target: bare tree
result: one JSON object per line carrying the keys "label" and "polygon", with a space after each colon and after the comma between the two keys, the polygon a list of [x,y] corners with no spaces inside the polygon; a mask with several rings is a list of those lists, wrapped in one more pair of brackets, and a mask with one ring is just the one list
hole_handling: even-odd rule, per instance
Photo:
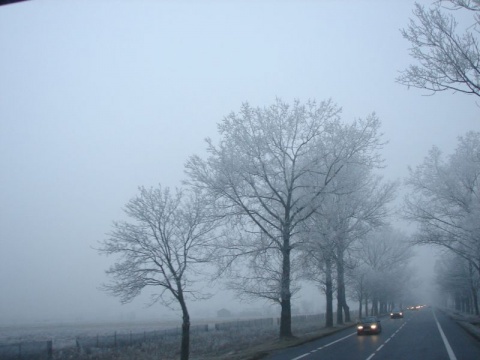
{"label": "bare tree", "polygon": [[319,226],[319,222],[326,219],[313,215],[308,222],[313,226],[301,234],[306,238],[302,250],[301,263],[302,261],[301,274],[302,278],[312,282],[325,294],[325,302],[326,306],[325,315],[325,327],[334,327],[333,310],[333,295],[336,290],[335,283],[336,276],[334,267],[335,257],[334,253],[335,251],[334,245],[327,233],[322,233],[319,229],[325,229],[325,226]]}
{"label": "bare tree", "polygon": [[[358,243],[373,229],[383,224],[388,214],[387,206],[394,199],[396,183],[389,183],[381,184],[381,177],[371,176],[368,170],[366,175],[360,176],[358,172],[350,181],[355,181],[356,185],[351,193],[343,194],[336,208],[337,218],[336,236],[334,242],[336,250],[335,257],[337,269],[337,284],[338,288],[337,293],[337,323],[343,323],[342,308],[344,313],[346,322],[350,321],[350,314],[346,299],[345,274],[348,269],[346,257],[353,251],[354,244]],[[351,182],[351,186],[355,183]]]}
{"label": "bare tree", "polygon": [[[283,257],[279,251],[272,246],[267,236],[257,236],[243,229],[237,229],[233,226],[226,229],[228,234],[224,235],[226,240],[222,243],[216,259],[218,266],[218,277],[226,278],[226,285],[229,289],[234,291],[241,300],[253,300],[262,299],[281,306],[282,272]],[[295,254],[291,254],[290,261],[290,292],[292,296],[300,290],[299,282],[300,272],[300,260]]]}
{"label": "bare tree", "polygon": [[114,222],[112,231],[107,239],[101,242],[100,253],[119,256],[116,261],[106,272],[113,279],[103,287],[113,295],[119,297],[122,303],[130,302],[134,298],[146,287],[158,288],[159,292],[152,296],[152,304],[158,301],[168,306],[175,304],[180,307],[182,314],[182,327],[181,360],[188,360],[189,354],[190,318],[187,305],[188,295],[196,299],[209,295],[194,287],[199,271],[198,265],[203,264],[207,261],[211,242],[216,224],[212,217],[204,197],[197,191],[190,193],[178,190],[173,195],[168,187],[163,191],[160,185],[158,188],[139,188],[140,193],[126,204],[124,210],[130,221]]}
{"label": "bare tree", "polygon": [[[349,308],[347,303],[346,294],[345,273],[352,264],[349,258],[355,244],[373,229],[383,223],[388,214],[387,205],[393,200],[395,195],[396,183],[383,183],[382,178],[373,173],[374,168],[361,163],[346,164],[344,168],[332,182],[331,191],[318,198],[317,210],[308,223],[310,227],[306,233],[305,247],[310,256],[323,259],[325,263],[317,262],[322,265],[330,260],[336,267],[337,303],[337,323],[341,323],[351,321]],[[331,298],[327,297],[327,319],[329,319],[329,314]],[[326,326],[332,326],[328,322]],[[326,254],[330,258],[325,258]],[[328,267],[324,268],[329,271]]]}
{"label": "bare tree", "polygon": [[[369,296],[372,306],[372,312],[375,316],[380,313],[388,311],[388,304],[398,304],[402,302],[408,286],[412,286],[413,282],[408,280],[410,275],[409,262],[413,255],[413,251],[408,237],[400,231],[389,226],[382,226],[369,233],[361,242],[355,254],[362,270],[361,274],[365,274],[365,277],[354,276],[352,280],[362,281],[357,286],[361,286],[364,292],[363,301],[368,302]],[[369,311],[365,307],[367,315]]]}
{"label": "bare tree", "polygon": [[185,166],[191,184],[208,191],[215,200],[218,210],[246,234],[239,240],[231,233],[223,247],[229,259],[228,264],[243,256],[253,256],[266,250],[278,252],[279,264],[277,298],[281,306],[280,338],[291,337],[291,299],[292,251],[299,246],[297,234],[300,225],[315,212],[312,199],[318,198],[347,163],[353,159],[367,163],[378,162],[377,150],[382,145],[379,139],[379,120],[373,115],[348,125],[342,124],[339,119],[340,109],[330,101],[318,103],[312,101],[303,106],[296,100],[292,107],[278,99],[273,105],[267,108],[252,108],[247,103],[243,105],[239,114],[233,113],[226,117],[219,126],[221,138],[218,146],[214,145],[212,140],[207,139],[209,156],[207,161],[193,155]]}
{"label": "bare tree", "polygon": [[407,183],[412,190],[410,195],[405,198],[405,209],[406,217],[419,225],[418,231],[412,239],[416,244],[425,245],[434,245],[451,251],[469,261],[476,271],[480,274],[480,132],[469,132],[463,137],[459,137],[457,149],[451,156],[444,160],[441,151],[434,146],[421,165],[414,170],[410,169],[410,173]]}
{"label": "bare tree", "polygon": [[454,253],[450,252],[445,252],[435,265],[435,280],[443,295],[450,295],[454,302],[454,306],[456,310],[470,313],[475,312],[476,315],[479,315],[478,295],[480,287],[480,278],[477,272],[473,271],[472,264],[468,261]]}
{"label": "bare tree", "polygon": [[347,274],[347,281],[349,290],[350,298],[355,301],[358,301],[358,317],[361,318],[365,316],[369,316],[368,306],[371,295],[372,286],[371,285],[374,280],[373,272],[372,269],[362,262],[358,262],[354,268],[348,269]]}
{"label": "bare tree", "polygon": [[[408,28],[402,30],[402,36],[411,43],[410,55],[419,63],[410,65],[396,80],[401,84],[431,91],[434,93],[449,90],[466,94],[480,96],[480,52],[478,44],[478,34],[480,22],[480,0],[451,0],[449,1],[436,1],[434,7],[427,9],[416,2],[413,12],[416,19],[411,19]],[[453,10],[468,10],[473,12],[474,16],[462,34],[458,29],[459,23],[452,14]],[[442,3],[450,3],[451,7],[442,7]]]}

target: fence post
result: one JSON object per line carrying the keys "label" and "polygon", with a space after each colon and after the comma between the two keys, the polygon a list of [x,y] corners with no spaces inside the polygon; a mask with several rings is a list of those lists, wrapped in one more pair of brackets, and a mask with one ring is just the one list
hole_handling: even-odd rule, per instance
{"label": "fence post", "polygon": [[53,355],[53,344],[52,340],[48,340],[50,341],[47,341],[47,355],[48,359],[51,359]]}
{"label": "fence post", "polygon": [[79,342],[79,337],[76,337],[76,341],[77,351],[79,354],[83,354],[84,348],[83,350],[83,345],[82,347],[80,340]]}

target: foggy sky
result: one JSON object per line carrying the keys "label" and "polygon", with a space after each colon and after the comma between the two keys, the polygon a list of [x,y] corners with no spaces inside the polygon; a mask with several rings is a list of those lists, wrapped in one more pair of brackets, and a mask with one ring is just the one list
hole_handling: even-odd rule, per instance
{"label": "foggy sky", "polygon": [[[448,92],[431,96],[422,90],[408,89],[395,83],[395,77],[412,61],[408,54],[409,44],[401,36],[399,29],[407,26],[414,2],[409,0],[377,1],[112,1],[29,1],[0,8],[0,322],[92,320],[99,317],[115,319],[170,314],[159,305],[144,310],[145,295],[126,306],[97,289],[106,279],[104,272],[113,259],[100,256],[94,248],[110,229],[112,221],[123,218],[122,208],[137,192],[137,186],[180,186],[187,157],[193,154],[205,155],[204,137],[217,137],[216,123],[247,100],[253,106],[269,106],[278,96],[286,101],[331,98],[342,107],[344,121],[350,121],[375,111],[382,121],[384,137],[389,142],[384,151],[387,167],[384,173],[387,179],[402,179],[408,174],[407,167],[419,164],[433,144],[447,153],[453,152],[458,136],[469,130],[480,130],[479,101],[473,97]],[[232,297],[221,292],[209,303],[191,304],[193,317],[231,305]],[[426,271],[431,272],[432,258],[429,251],[421,250],[423,258],[416,261],[418,268],[427,263]]]}

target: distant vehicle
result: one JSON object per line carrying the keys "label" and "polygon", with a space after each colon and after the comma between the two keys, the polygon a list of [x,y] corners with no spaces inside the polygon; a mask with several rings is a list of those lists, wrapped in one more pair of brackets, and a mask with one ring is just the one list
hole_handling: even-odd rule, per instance
{"label": "distant vehicle", "polygon": [[414,306],[410,306],[406,308],[409,310],[418,310],[423,308],[427,306],[425,305],[418,305]]}
{"label": "distant vehicle", "polygon": [[382,331],[382,327],[381,326],[380,321],[377,317],[373,316],[369,316],[371,317],[367,317],[360,319],[357,323],[357,335],[370,334],[378,334]]}
{"label": "distant vehicle", "polygon": [[395,308],[391,311],[390,316],[391,319],[398,318],[403,318],[403,314],[402,310],[398,309],[399,308]]}

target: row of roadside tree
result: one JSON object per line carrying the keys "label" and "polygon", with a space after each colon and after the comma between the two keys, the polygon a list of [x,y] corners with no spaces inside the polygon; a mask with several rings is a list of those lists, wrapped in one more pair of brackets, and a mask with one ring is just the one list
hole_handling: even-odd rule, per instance
{"label": "row of roadside tree", "polygon": [[[405,202],[405,216],[419,225],[409,244],[405,235],[389,226],[389,217],[398,184],[383,180],[380,174],[384,165],[380,155],[383,144],[379,120],[374,113],[350,123],[340,121],[341,109],[331,101],[286,104],[279,100],[265,109],[244,104],[238,113],[231,113],[218,125],[219,137],[217,142],[207,138],[207,157],[193,156],[185,162],[186,178],[182,187],[173,191],[168,188],[139,188],[139,194],[127,203],[125,210],[128,220],[114,223],[110,236],[101,243],[99,250],[104,253],[118,255],[116,263],[107,271],[113,280],[104,287],[125,302],[130,301],[149,285],[161,289],[154,299],[169,305],[177,302],[183,314],[181,359],[188,360],[190,319],[186,299],[208,297],[198,286],[199,274],[209,275],[206,270],[215,269],[214,278],[219,279],[242,296],[263,298],[279,304],[281,309],[280,338],[292,337],[291,318],[292,301],[303,279],[314,281],[325,294],[327,307],[326,326],[333,325],[333,294],[337,300],[337,322],[350,321],[347,293],[359,302],[359,311],[379,313],[404,297],[410,275],[407,261],[411,256],[410,244],[434,245],[447,251],[437,266],[438,283],[444,291],[452,294],[458,307],[467,305],[478,313],[478,292],[480,280],[480,133],[471,132],[460,138],[456,151],[445,160],[439,149],[433,148],[423,163],[411,171],[407,181],[410,191]],[[396,79],[400,84],[427,90],[433,93],[449,90],[479,97],[480,77],[478,34],[480,3],[476,0],[437,0],[429,10],[416,3],[413,18],[402,34],[411,44],[410,54],[416,61]],[[463,34],[458,34],[458,23],[450,11],[468,11],[474,15]]]}
{"label": "row of roadside tree", "polygon": [[209,294],[200,285],[201,275],[215,279],[244,297],[264,298],[280,306],[280,338],[291,337],[292,300],[304,280],[314,281],[326,296],[326,326],[333,326],[333,300],[336,293],[337,324],[351,320],[347,296],[354,297],[358,302],[360,311],[377,313],[382,311],[399,299],[402,291],[400,286],[408,276],[408,262],[411,252],[404,234],[388,226],[390,203],[394,200],[397,183],[384,180],[379,174],[384,165],[380,155],[384,142],[381,137],[379,120],[374,113],[350,123],[341,122],[341,109],[331,101],[301,103],[297,101],[290,105],[278,99],[270,107],[254,108],[245,103],[239,112],[227,115],[218,126],[220,137],[218,143],[207,138],[207,157],[191,156],[186,163],[186,178],[181,188],[139,188],[139,194],[126,204],[125,210],[128,220],[114,223],[112,233],[100,244],[100,252],[118,255],[117,260],[107,272],[113,280],[104,287],[125,302],[132,301],[145,287],[153,286],[159,289],[154,299],[167,305],[178,304],[183,316],[182,359],[188,359],[190,318],[186,299],[208,298]]}

